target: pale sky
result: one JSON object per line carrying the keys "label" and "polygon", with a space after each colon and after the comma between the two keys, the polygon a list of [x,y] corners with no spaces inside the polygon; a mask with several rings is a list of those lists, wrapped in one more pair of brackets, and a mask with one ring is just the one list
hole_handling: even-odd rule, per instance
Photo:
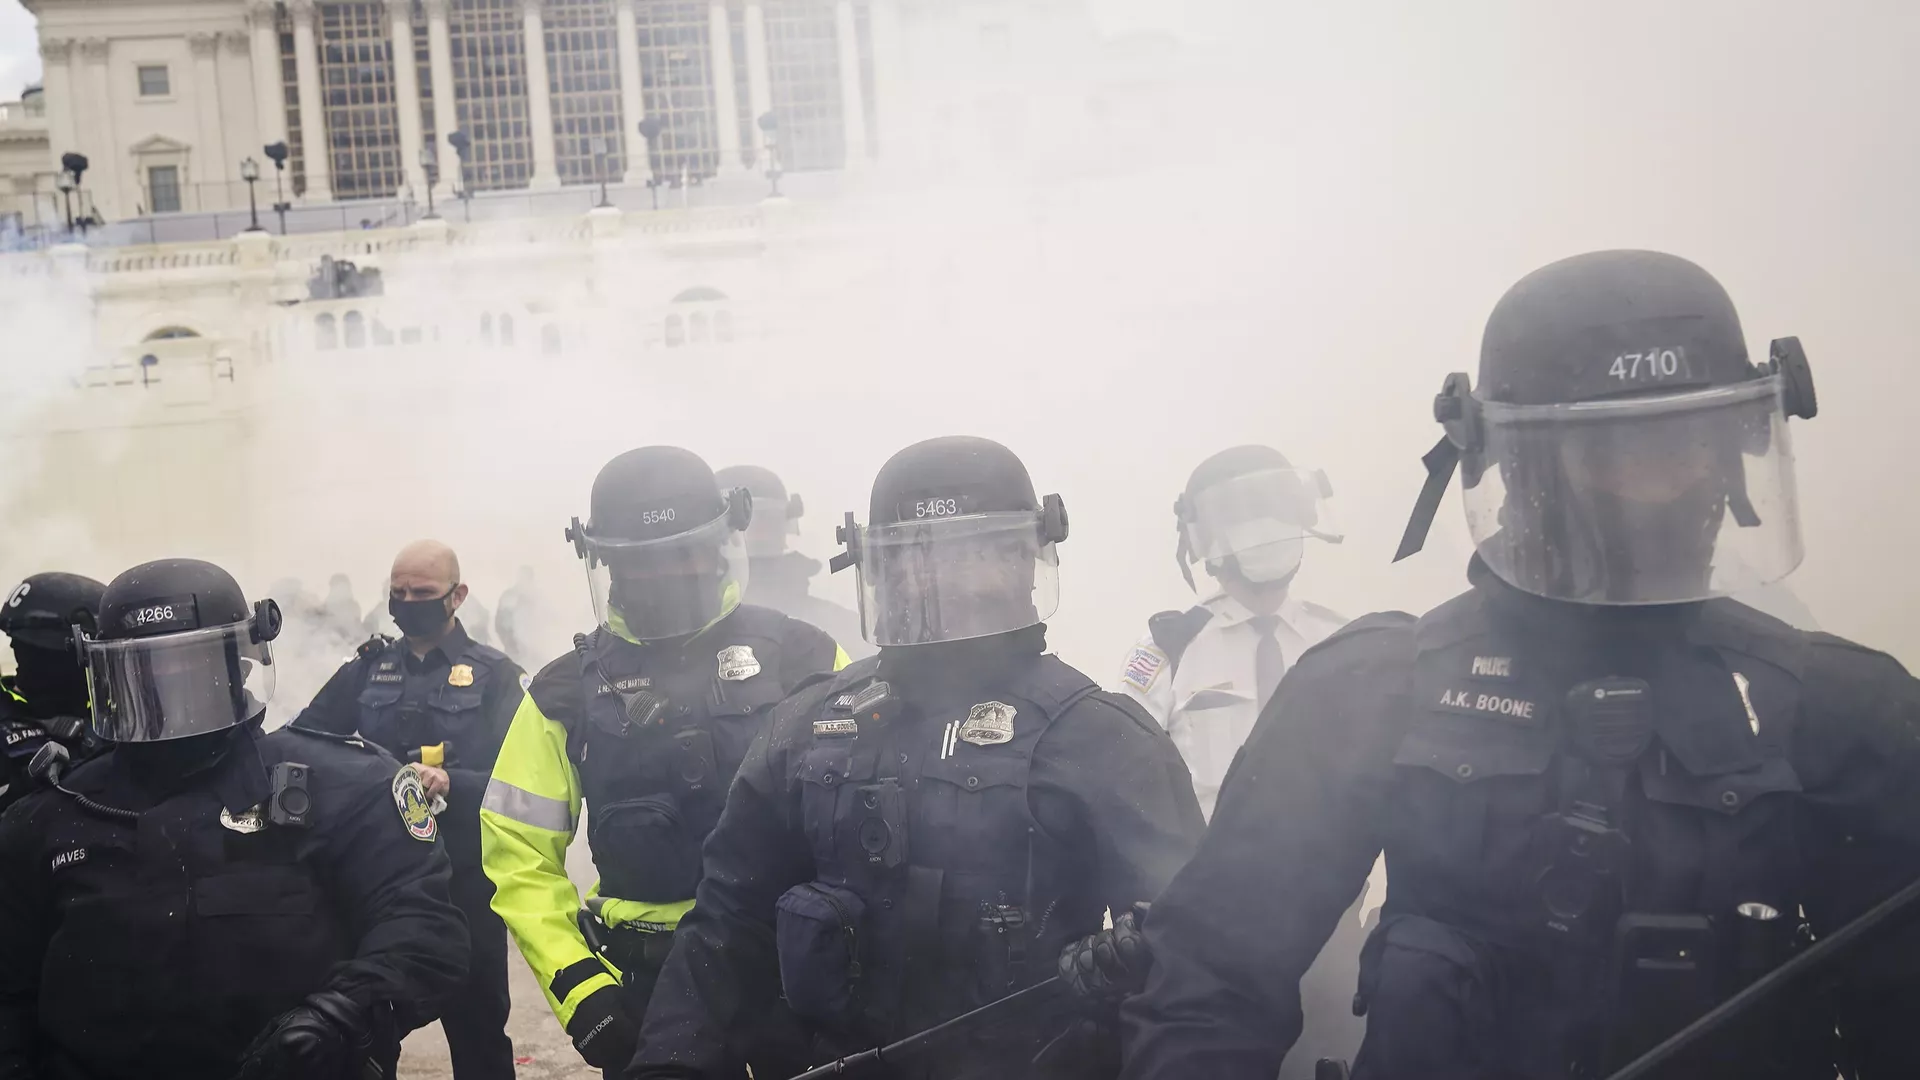
{"label": "pale sky", "polygon": [[40,65],[33,17],[23,8],[18,0],[0,0],[0,102],[16,100],[24,86],[39,81]]}

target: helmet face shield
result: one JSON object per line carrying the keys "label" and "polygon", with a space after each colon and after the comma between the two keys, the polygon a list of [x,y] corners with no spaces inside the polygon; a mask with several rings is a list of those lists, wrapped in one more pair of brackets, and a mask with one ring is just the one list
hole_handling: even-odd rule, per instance
{"label": "helmet face shield", "polygon": [[778,557],[786,551],[788,537],[800,536],[799,516],[792,511],[792,500],[756,496],[752,498],[752,518],[745,535],[749,555],[754,558],[767,558]]}
{"label": "helmet face shield", "polygon": [[591,597],[600,626],[629,640],[644,641],[678,637],[697,632],[731,612],[739,604],[748,580],[748,558],[744,534],[735,528],[727,513],[688,532],[650,540],[613,540],[584,537],[582,541]]}
{"label": "helmet face shield", "polygon": [[1055,544],[1046,540],[1042,512],[1018,511],[973,514],[858,528],[854,550],[864,637],[877,646],[911,645],[991,636],[1040,624],[1058,608],[1058,562]]}
{"label": "helmet face shield", "polygon": [[100,641],[82,636],[92,702],[92,728],[97,736],[111,742],[159,742],[227,729],[261,716],[273,695],[276,679],[270,648],[251,619],[238,623],[158,636]]}
{"label": "helmet face shield", "polygon": [[1202,562],[1214,563],[1261,548],[1309,539],[1337,541],[1342,537],[1332,520],[1324,475],[1317,471],[1287,468],[1252,471],[1208,486],[1192,494],[1184,527],[1189,550]]}
{"label": "helmet face shield", "polygon": [[1777,581],[1792,571],[1804,556],[1780,377],[1771,376],[1699,391],[1582,403],[1526,406],[1481,402],[1484,450],[1467,462],[1465,500],[1469,528],[1483,561],[1502,579],[1524,591],[1553,599],[1615,605],[1679,603],[1725,595]]}

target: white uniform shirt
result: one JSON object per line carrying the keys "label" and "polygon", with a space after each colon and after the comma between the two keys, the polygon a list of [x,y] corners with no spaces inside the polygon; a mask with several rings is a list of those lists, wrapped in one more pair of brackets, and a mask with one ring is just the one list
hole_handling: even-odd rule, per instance
{"label": "white uniform shirt", "polygon": [[[1137,700],[1166,729],[1188,765],[1201,807],[1210,820],[1221,785],[1233,758],[1250,733],[1264,702],[1259,700],[1254,656],[1261,633],[1247,622],[1254,614],[1222,591],[1201,602],[1211,615],[1174,665],[1149,634],[1135,646],[1122,670],[1118,690]],[[1288,670],[1301,654],[1339,629],[1347,620],[1325,608],[1287,596],[1276,613],[1281,617],[1274,633]]]}

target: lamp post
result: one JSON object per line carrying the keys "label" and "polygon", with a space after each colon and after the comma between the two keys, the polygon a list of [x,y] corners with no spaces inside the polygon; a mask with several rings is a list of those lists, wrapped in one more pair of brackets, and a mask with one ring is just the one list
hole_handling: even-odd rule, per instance
{"label": "lamp post", "polygon": [[259,167],[255,159],[249,157],[240,162],[240,176],[248,184],[250,219],[250,225],[246,232],[260,232],[264,231],[260,223],[257,211],[256,184],[259,178]]}
{"label": "lamp post", "polygon": [[423,145],[419,153],[419,161],[425,175],[427,195],[427,212],[421,220],[435,220],[439,219],[434,202],[434,187],[437,182],[437,158],[431,146]]}
{"label": "lamp post", "polygon": [[649,188],[652,210],[659,210],[658,197],[659,177],[653,167],[655,140],[664,131],[664,125],[657,117],[649,116],[639,121],[638,128],[646,143],[649,164],[647,186]]}
{"label": "lamp post", "polygon": [[454,147],[459,161],[460,181],[460,189],[458,195],[462,202],[465,221],[471,223],[471,190],[468,169],[469,155],[471,147],[471,136],[463,130],[455,130],[447,134],[448,143]]}
{"label": "lamp post", "polygon": [[596,208],[604,208],[609,206],[606,163],[610,150],[610,140],[603,136],[598,136],[591,139],[589,144],[595,163],[595,169],[600,185],[600,200]]}
{"label": "lamp post", "polygon": [[[70,233],[75,224],[71,207],[72,192],[81,190],[82,178],[89,165],[88,159],[82,154],[75,152],[67,152],[62,155],[61,162],[64,175],[71,178],[71,186],[63,187],[67,194],[67,222]],[[80,221],[81,232],[85,231],[85,210],[83,197],[83,215]]]}
{"label": "lamp post", "polygon": [[290,204],[284,197],[283,178],[289,154],[288,144],[282,141],[263,146],[263,153],[273,162],[276,172],[276,201],[272,207],[279,219],[280,230],[283,237],[287,232],[287,212],[290,208]]}
{"label": "lamp post", "polygon": [[57,187],[64,197],[66,226],[68,233],[72,233],[74,226],[74,221],[72,207],[72,195],[76,187],[69,173],[63,172],[58,176]]}
{"label": "lamp post", "polygon": [[773,112],[769,111],[758,117],[757,124],[763,133],[768,159],[768,167],[765,174],[770,184],[769,198],[780,198],[779,181],[783,173],[780,167],[778,140],[778,120]]}

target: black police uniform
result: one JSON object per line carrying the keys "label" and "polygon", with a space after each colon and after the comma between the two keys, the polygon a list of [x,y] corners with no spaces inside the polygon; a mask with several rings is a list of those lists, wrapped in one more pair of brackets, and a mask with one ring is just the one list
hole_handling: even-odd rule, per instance
{"label": "black police uniform", "polygon": [[[1470,592],[1417,620],[1397,613],[1367,617],[1301,659],[1237,761],[1204,845],[1156,905],[1147,927],[1156,962],[1144,996],[1130,1003],[1127,1077],[1271,1077],[1299,1029],[1297,982],[1382,847],[1391,880],[1382,922],[1363,960],[1361,999],[1369,1006],[1369,1031],[1354,1077],[1591,1076],[1602,1039],[1615,913],[1717,917],[1716,992],[1778,962],[1795,944],[1800,909],[1815,933],[1829,933],[1920,874],[1920,687],[1893,659],[1825,634],[1805,634],[1729,600],[1656,608],[1590,608],[1528,596],[1498,580],[1475,558]],[[1920,941],[1909,936],[1855,965],[1832,1000],[1804,997],[1717,1047],[1716,1063],[1686,1076],[1833,1077],[1835,1022],[1848,1034],[1847,1058],[1865,1077],[1920,1075],[1920,1042],[1909,1019],[1920,998]],[[1624,766],[1593,766],[1560,742],[1599,691],[1616,692],[1618,678],[1644,680],[1651,697],[1653,747]],[[1569,865],[1566,829],[1587,832],[1594,858]],[[1743,926],[1736,905],[1763,902],[1784,917]],[[1630,844],[1621,846],[1593,821],[1626,821]],[[1619,901],[1579,913],[1582,898],[1603,896],[1618,881]]]}
{"label": "black police uniform", "polygon": [[[0,820],[0,1076],[96,1080],[231,1076],[255,1034],[321,986],[340,992],[377,1017],[389,1063],[398,1053],[397,1033],[431,1020],[441,999],[464,975],[466,947],[459,914],[448,901],[449,866],[426,818],[409,825],[393,794],[397,762],[364,744],[248,724],[211,738],[231,740],[218,764],[163,791],[138,781],[117,749],[72,770],[64,786],[97,802],[138,812],[136,823],[94,813],[64,791],[38,790]],[[281,761],[303,764],[312,807],[306,828],[266,823],[260,811],[271,795],[270,768]]]}
{"label": "black police uniform", "polygon": [[69,712],[37,708],[38,701],[20,692],[10,679],[0,679],[0,738],[4,738],[4,752],[0,756],[0,812],[26,795],[36,784],[26,768],[36,752],[49,740],[49,724],[57,729],[61,741],[68,743],[77,756],[85,756],[86,746],[82,717]]}
{"label": "black police uniform", "polygon": [[[1103,692],[1087,677],[1044,652],[1044,625],[1000,635],[867,659],[808,687],[777,707],[770,732],[749,753],[708,846],[705,877],[656,991],[635,1070],[640,1077],[720,1076],[729,1027],[764,1010],[781,992],[824,1040],[822,1054],[878,1044],[937,1023],[1051,975],[1063,944],[1100,929],[1103,910],[1155,895],[1190,853],[1204,826],[1184,764],[1164,733],[1127,699]],[[1024,1023],[969,1038],[964,1052],[925,1070],[931,1076],[1021,1076],[1046,1032]],[[892,689],[875,703],[882,680]]]}
{"label": "black police uniform", "polygon": [[[742,603],[716,624],[688,638],[634,644],[600,628],[582,638],[574,654],[554,660],[534,678],[527,691],[543,715],[567,730],[567,753],[576,768],[589,815],[588,841],[598,873],[600,897],[673,905],[693,897],[702,872],[701,846],[721,815],[728,784],[766,723],[769,710],[807,677],[836,669],[838,645],[820,629],[766,608]],[[643,1016],[670,935],[611,932],[608,942],[622,971],[632,1017]],[[624,695],[644,693],[665,703],[653,724],[630,724]]]}
{"label": "black police uniform", "polygon": [[357,734],[398,758],[442,766],[450,777],[445,809],[436,819],[453,866],[452,898],[465,917],[473,950],[466,981],[448,1000],[441,1018],[456,1078],[513,1077],[513,1046],[505,1030],[510,1011],[506,927],[490,905],[494,887],[481,866],[478,812],[496,756],[523,693],[523,670],[498,650],[471,640],[458,619],[447,637],[423,657],[416,657],[403,639],[371,638],[327,683],[294,722],[294,726],[344,735]]}

